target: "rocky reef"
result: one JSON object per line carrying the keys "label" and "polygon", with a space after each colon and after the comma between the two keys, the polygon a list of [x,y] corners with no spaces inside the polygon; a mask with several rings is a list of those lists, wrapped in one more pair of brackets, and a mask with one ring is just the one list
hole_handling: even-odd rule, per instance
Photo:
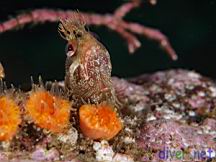
{"label": "rocky reef", "polygon": [[30,24],[46,24],[46,22],[59,22],[58,31],[61,36],[66,42],[66,53],[65,78],[64,82],[43,82],[40,77],[38,83],[32,82],[32,89],[28,91],[12,87],[7,88],[4,82],[5,75],[3,66],[0,62],[0,162],[8,161],[15,162],[23,161],[34,162],[45,162],[50,161],[69,162],[160,162],[164,161],[173,162],[190,161],[215,162],[216,156],[216,85],[213,80],[193,71],[178,69],[157,72],[152,74],[146,74],[132,78],[125,78],[111,77],[112,67],[110,56],[108,51],[96,37],[84,25],[104,26],[117,33],[126,41],[129,53],[133,53],[142,45],[137,36],[143,36],[158,43],[172,60],[177,60],[178,57],[167,37],[157,29],[145,26],[139,22],[125,20],[125,16],[133,10],[147,3],[155,6],[156,0],[132,0],[124,2],[111,13],[105,13],[89,12],[59,9],[37,9],[26,11],[0,23],[0,34]]}
{"label": "rocky reef", "polygon": [[[85,137],[82,133],[74,118],[70,118],[70,126],[66,131],[58,133],[44,129],[26,119],[21,123],[16,134],[12,140],[1,141],[0,146],[0,161],[22,161],[26,160],[31,161],[68,161],[93,162],[97,161],[116,162],[133,162],[166,161],[179,162],[184,160],[189,161],[214,161],[216,154],[216,122],[215,118],[216,114],[216,86],[214,81],[195,72],[184,70],[169,70],[127,79],[122,79],[115,77],[112,78],[113,85],[115,86],[117,98],[125,105],[119,110],[123,126],[122,130],[116,136],[109,140],[93,140]],[[71,110],[71,114],[76,114],[76,110]],[[59,85],[58,88],[60,88],[65,85]],[[17,101],[18,105],[23,104]]]}

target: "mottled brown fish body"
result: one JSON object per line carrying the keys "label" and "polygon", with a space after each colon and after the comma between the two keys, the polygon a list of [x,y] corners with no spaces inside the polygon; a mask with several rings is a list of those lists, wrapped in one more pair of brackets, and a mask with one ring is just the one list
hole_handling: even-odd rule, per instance
{"label": "mottled brown fish body", "polygon": [[72,55],[68,54],[66,61],[66,72],[65,83],[66,87],[75,99],[82,101],[91,103],[96,104],[100,103],[104,101],[115,103],[116,101],[114,89],[112,85],[111,76],[111,72],[112,68],[109,54],[105,47],[87,31],[82,31],[82,36],[78,38],[74,37],[72,40],[68,39],[68,43],[72,48],[70,49],[76,49]]}

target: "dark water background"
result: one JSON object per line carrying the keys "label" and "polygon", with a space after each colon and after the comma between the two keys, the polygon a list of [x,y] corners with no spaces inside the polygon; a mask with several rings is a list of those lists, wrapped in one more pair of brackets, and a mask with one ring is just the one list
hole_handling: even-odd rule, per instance
{"label": "dark water background", "polygon": [[[152,6],[145,3],[138,9],[133,10],[125,19],[138,22],[142,24],[160,29],[164,33],[168,36],[172,44],[179,56],[179,60],[176,62],[171,61],[163,51],[158,46],[155,42],[139,37],[142,43],[142,47],[133,55],[129,55],[125,41],[114,32],[104,27],[99,27],[91,26],[90,30],[96,33],[110,52],[113,66],[113,74],[122,77],[129,77],[138,75],[144,73],[151,73],[160,70],[175,68],[184,68],[194,70],[212,78],[216,78],[216,11],[216,0],[158,0],[157,6]],[[39,25],[29,25],[20,30],[7,32],[0,35],[0,60],[3,64],[5,68],[7,82],[17,85],[24,85],[30,83],[30,76],[37,78],[39,74],[46,80],[63,80],[64,76],[65,48],[65,41],[60,38],[57,31],[57,23],[47,23]],[[12,1],[0,0],[0,23],[8,18],[23,12],[38,8],[71,9],[78,9],[86,12],[111,13],[122,3],[127,1],[121,0],[32,0]]]}

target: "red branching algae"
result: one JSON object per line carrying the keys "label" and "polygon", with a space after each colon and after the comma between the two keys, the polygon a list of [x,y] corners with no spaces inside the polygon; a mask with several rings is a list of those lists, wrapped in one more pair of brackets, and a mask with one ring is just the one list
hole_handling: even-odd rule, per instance
{"label": "red branching algae", "polygon": [[[30,11],[31,12],[21,14],[16,17],[2,23],[0,23],[0,33],[8,31],[20,26],[23,26],[27,24],[34,23],[54,22],[58,22],[60,18],[63,19],[72,17],[76,20],[82,17],[86,23],[86,24],[90,25],[105,26],[112,30],[116,31],[118,33],[127,41],[129,53],[133,53],[142,45],[135,35],[136,34],[144,36],[150,39],[159,43],[162,48],[173,60],[177,60],[177,55],[169,42],[168,38],[163,34],[159,30],[144,26],[138,23],[124,21],[123,18],[124,16],[133,9],[140,6],[141,2],[140,0],[132,0],[132,1],[124,4],[115,10],[114,14],[107,14],[103,15],[81,12],[78,13],[74,11],[69,10],[67,11],[47,9],[38,9]],[[150,0],[150,4],[155,4],[155,0]]]}

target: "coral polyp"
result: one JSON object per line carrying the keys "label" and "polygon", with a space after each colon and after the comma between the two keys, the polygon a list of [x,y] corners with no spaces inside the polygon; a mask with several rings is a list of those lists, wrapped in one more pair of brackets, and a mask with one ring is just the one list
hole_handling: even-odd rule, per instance
{"label": "coral polyp", "polygon": [[79,112],[80,127],[84,135],[91,139],[104,139],[108,140],[113,138],[113,137],[117,135],[122,128],[122,124],[119,117],[118,117],[116,112],[114,111],[112,106],[108,104],[102,103],[103,104],[95,105],[89,105],[91,104],[81,106]]}
{"label": "coral polyp", "polygon": [[50,131],[51,132],[56,133],[60,133],[62,132],[68,127],[69,123],[70,111],[71,105],[69,101],[62,98],[54,95],[47,91],[43,89],[39,89],[34,92],[31,93],[28,100],[26,102],[25,107],[27,115],[29,115],[35,124],[41,128],[43,128]]}
{"label": "coral polyp", "polygon": [[20,110],[17,104],[13,100],[6,96],[1,96],[0,99],[0,141],[7,141],[12,139],[16,133],[18,129],[18,127],[21,122],[20,114]]}

